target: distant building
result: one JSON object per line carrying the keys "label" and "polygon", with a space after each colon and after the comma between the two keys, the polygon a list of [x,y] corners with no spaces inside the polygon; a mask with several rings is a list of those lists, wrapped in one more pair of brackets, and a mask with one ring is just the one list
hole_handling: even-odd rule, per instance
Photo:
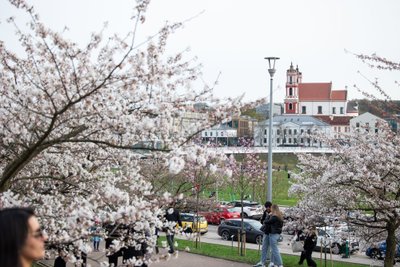
{"label": "distant building", "polygon": [[[256,113],[262,115],[265,119],[269,118],[269,108],[270,104],[268,103],[264,104],[262,104],[256,107]],[[273,116],[281,115],[282,114],[283,106],[281,103],[274,103],[273,106]]]}
{"label": "distant building", "polygon": [[231,121],[227,123],[228,126],[237,129],[237,137],[241,138],[239,137],[253,138],[254,134],[254,129],[256,126],[258,122],[257,120],[249,116],[244,115],[241,116],[234,116]]}
{"label": "distant building", "polygon": [[332,137],[336,139],[340,139],[343,138],[342,134],[345,133],[350,133],[350,121],[351,117],[347,116],[313,116],[316,118],[330,125],[331,128],[330,132]]}
{"label": "distant building", "polygon": [[[272,147],[281,146],[304,146],[321,147],[325,145],[310,136],[314,133],[323,133],[329,135],[330,133],[330,125],[312,116],[300,115],[282,115],[273,117],[272,134]],[[268,133],[269,119],[258,124],[254,133],[254,138],[255,146],[268,146]]]}
{"label": "distant building", "polygon": [[368,132],[372,131],[377,133],[379,131],[378,126],[378,121],[384,122],[385,120],[368,112],[367,112],[351,119],[350,122],[350,131],[353,132]]}
{"label": "distant building", "polygon": [[347,90],[332,90],[332,83],[302,83],[302,74],[297,66],[295,70],[292,63],[287,71],[286,94],[284,101],[284,114],[318,115],[331,116],[347,116]]}
{"label": "distant building", "polygon": [[230,146],[238,144],[237,143],[237,129],[232,128],[226,125],[222,124],[223,125],[218,125],[213,127],[209,129],[203,130],[201,133],[201,135],[203,142],[207,142],[216,143],[220,145]]}

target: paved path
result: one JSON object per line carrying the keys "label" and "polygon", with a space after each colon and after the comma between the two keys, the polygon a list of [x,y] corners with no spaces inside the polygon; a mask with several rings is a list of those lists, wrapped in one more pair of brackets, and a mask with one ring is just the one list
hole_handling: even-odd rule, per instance
{"label": "paved path", "polygon": [[213,258],[195,254],[184,252],[180,252],[178,258],[173,258],[167,261],[161,261],[157,263],[152,263],[151,267],[196,267],[247,267],[252,266],[252,265],[225,260]]}

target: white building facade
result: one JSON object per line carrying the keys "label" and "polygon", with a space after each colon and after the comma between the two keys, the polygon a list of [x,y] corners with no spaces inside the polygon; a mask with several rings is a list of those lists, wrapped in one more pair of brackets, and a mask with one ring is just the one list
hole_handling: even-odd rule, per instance
{"label": "white building facade", "polygon": [[350,122],[350,131],[353,132],[362,132],[360,131],[369,132],[378,132],[378,122],[385,123],[386,123],[386,121],[377,116],[374,115],[368,112],[367,112],[351,119]]}
{"label": "white building facade", "polygon": [[[272,147],[285,146],[298,146],[321,147],[326,146],[311,136],[314,134],[319,133],[330,135],[330,125],[311,116],[297,115],[282,115],[273,117],[272,136]],[[269,120],[259,123],[254,134],[254,138],[255,146],[268,146],[268,130]]]}

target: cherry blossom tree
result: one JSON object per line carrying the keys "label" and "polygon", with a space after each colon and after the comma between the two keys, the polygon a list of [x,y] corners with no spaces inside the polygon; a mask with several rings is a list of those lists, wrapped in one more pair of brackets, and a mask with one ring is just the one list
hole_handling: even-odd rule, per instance
{"label": "cherry blossom tree", "polygon": [[395,255],[396,241],[395,234],[400,225],[400,154],[399,149],[400,137],[390,130],[388,126],[382,124],[377,132],[370,131],[366,128],[345,136],[349,141],[349,145],[344,146],[335,140],[329,140],[335,153],[328,155],[315,155],[299,154],[299,166],[303,171],[295,175],[295,181],[290,190],[292,194],[296,194],[301,200],[298,205],[309,219],[317,217],[333,216],[345,219],[351,224],[356,226],[366,234],[364,238],[386,238],[387,248],[385,266],[392,266]]}
{"label": "cherry blossom tree", "polygon": [[[265,182],[265,178],[266,164],[260,159],[258,154],[254,153],[245,153],[237,156],[238,160],[232,155],[230,156],[228,165],[232,172],[231,182],[233,187],[240,194],[242,220],[241,225],[241,246],[240,254],[244,256],[244,241],[245,235],[243,219],[244,217],[243,206],[243,202],[246,194],[250,193],[251,189],[254,195],[254,186],[262,186]],[[254,145],[253,140],[249,140],[242,137],[239,141],[240,145],[245,148],[250,148]]]}
{"label": "cherry blossom tree", "polygon": [[[212,88],[206,85],[201,90],[193,88],[192,83],[201,75],[200,67],[186,52],[170,55],[165,54],[168,37],[180,27],[180,23],[166,25],[150,38],[144,41],[136,39],[136,30],[144,22],[149,0],[138,0],[132,18],[133,30],[124,37],[114,35],[109,38],[103,36],[103,31],[92,34],[90,42],[82,46],[67,39],[41,22],[33,7],[22,0],[9,0],[10,4],[30,16],[29,29],[20,29],[17,18],[11,17],[7,21],[16,27],[16,35],[24,52],[16,52],[0,39],[0,207],[19,205],[29,205],[35,208],[48,235],[50,244],[73,244],[82,251],[89,252],[88,240],[90,236],[89,228],[97,217],[105,222],[123,225],[132,229],[130,237],[116,240],[112,249],[116,250],[122,247],[146,244],[147,252],[142,261],[149,262],[155,243],[155,226],[161,227],[162,212],[159,200],[170,201],[170,195],[156,196],[152,190],[152,185],[141,177],[139,163],[144,153],[162,152],[169,156],[168,166],[175,174],[184,167],[183,150],[191,145],[188,141],[195,133],[226,117],[229,111],[238,110],[239,102],[235,100],[220,101],[212,96]],[[193,123],[192,134],[177,130],[173,122],[187,107],[199,101],[207,102],[212,108],[212,124],[209,120]],[[146,141],[159,144],[159,146],[145,146]]]}

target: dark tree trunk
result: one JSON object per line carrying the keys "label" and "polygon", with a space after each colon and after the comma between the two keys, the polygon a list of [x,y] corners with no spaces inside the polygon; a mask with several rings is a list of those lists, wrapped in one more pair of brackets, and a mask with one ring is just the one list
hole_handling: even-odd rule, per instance
{"label": "dark tree trunk", "polygon": [[390,222],[388,222],[387,225],[387,231],[388,235],[386,239],[386,243],[387,247],[386,248],[386,252],[384,262],[384,266],[386,267],[392,267],[395,259],[396,251],[396,239],[395,234],[396,228],[394,223]]}

